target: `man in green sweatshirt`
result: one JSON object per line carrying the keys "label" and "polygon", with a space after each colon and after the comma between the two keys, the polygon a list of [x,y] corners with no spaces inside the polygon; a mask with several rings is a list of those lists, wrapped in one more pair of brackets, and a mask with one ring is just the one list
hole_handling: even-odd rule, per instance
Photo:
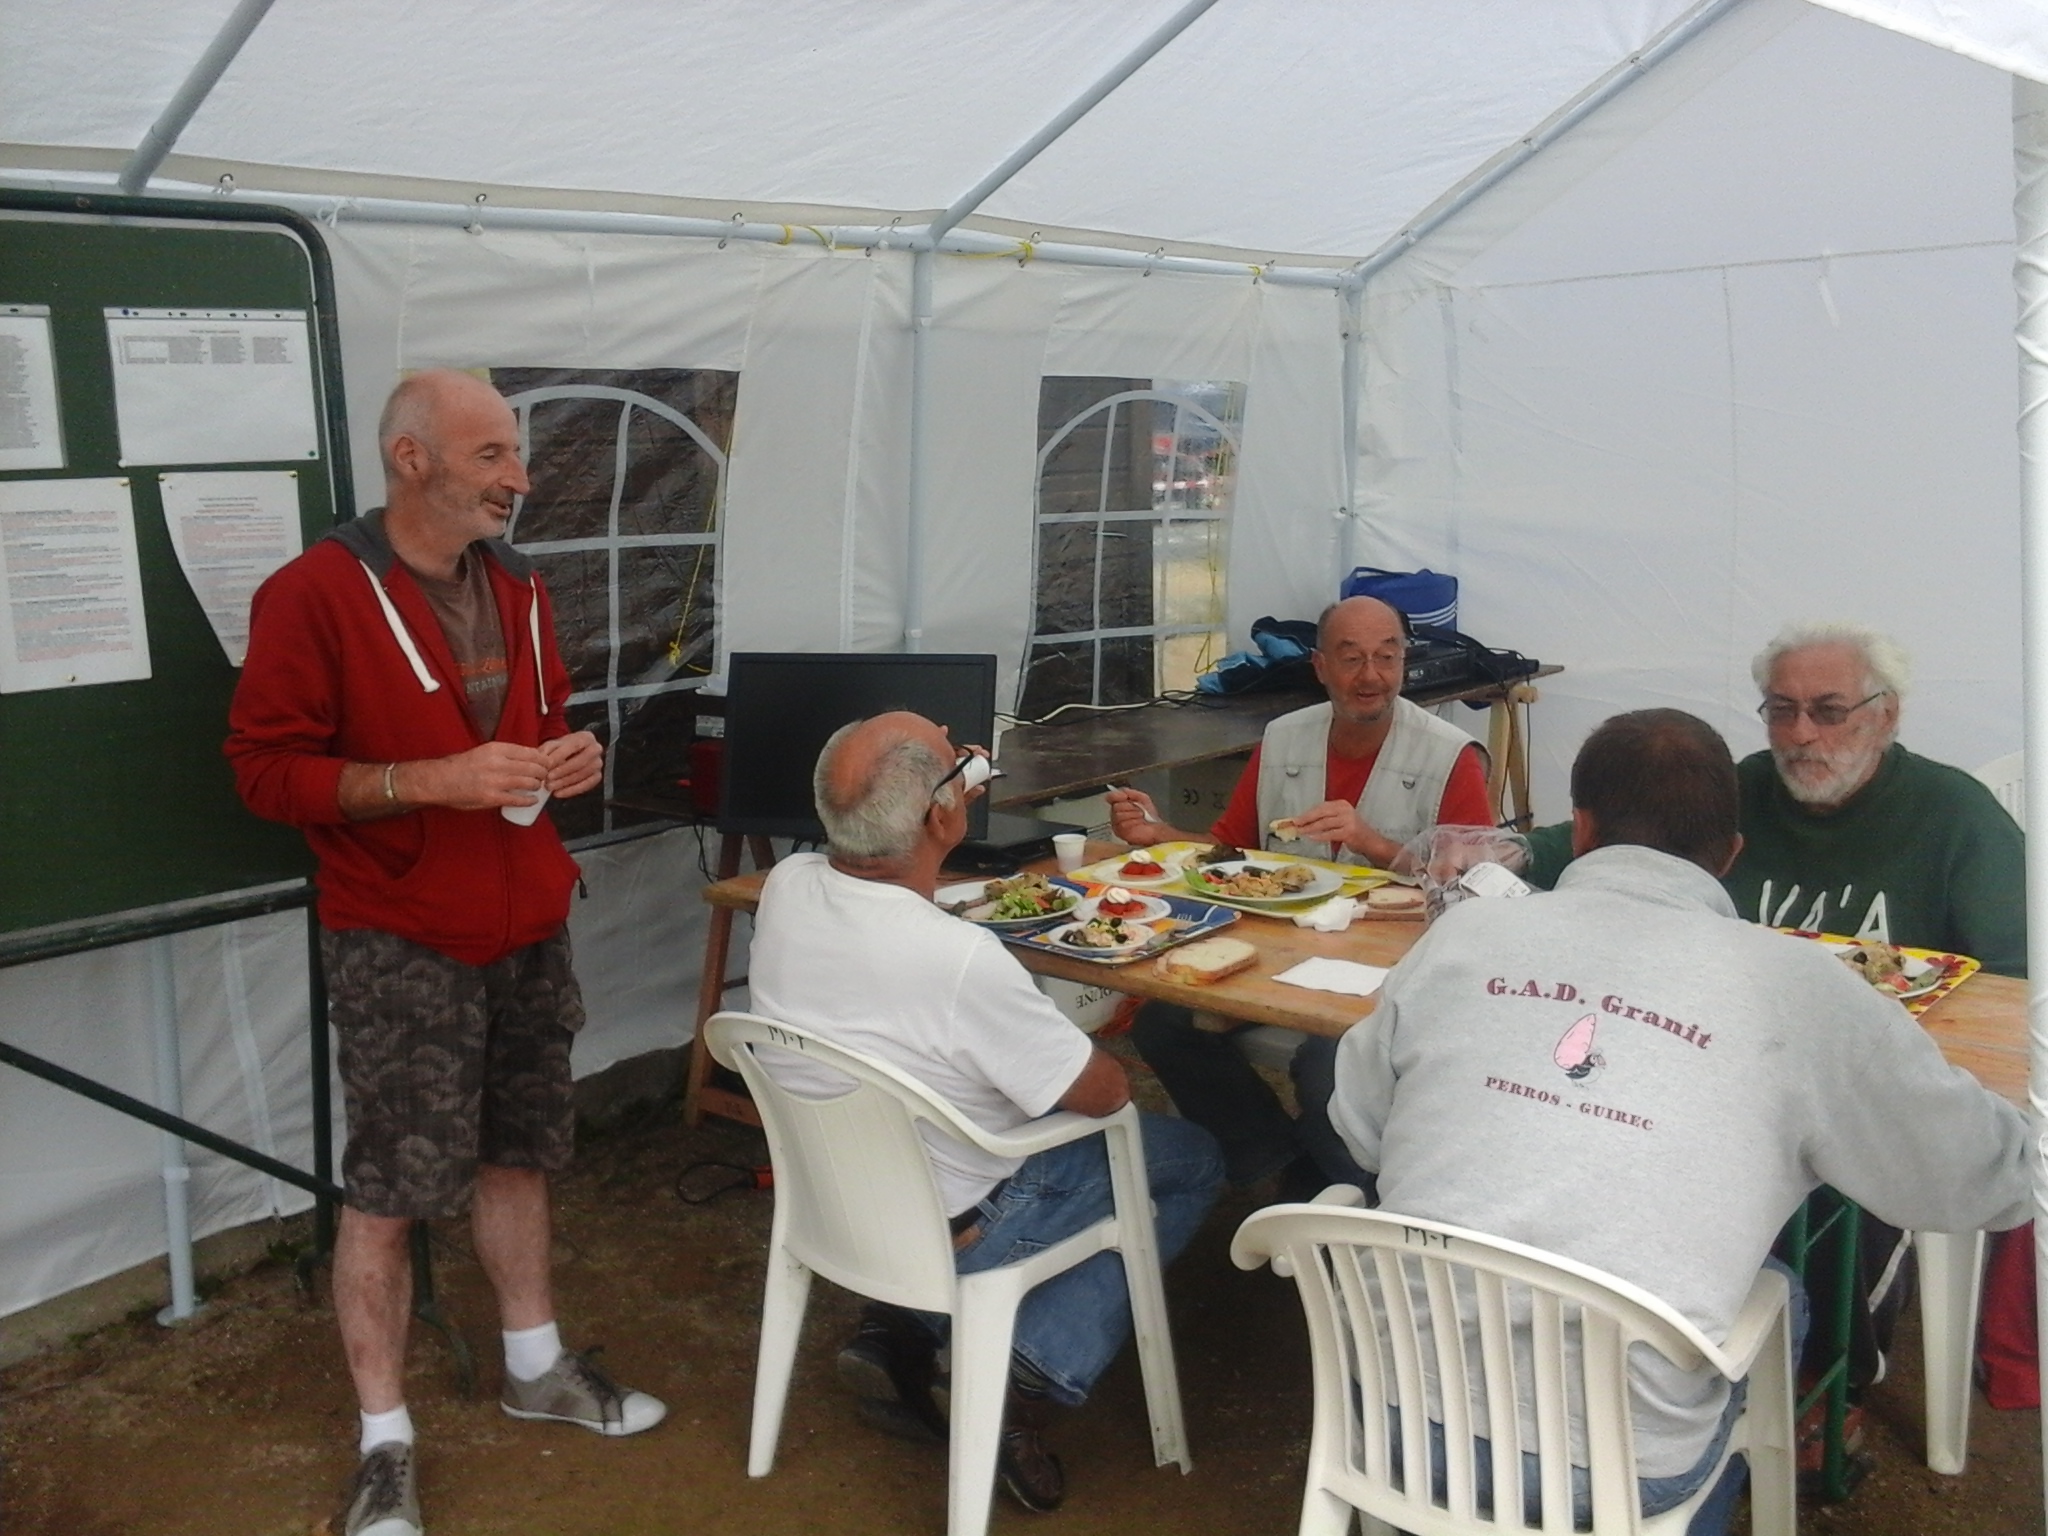
{"label": "man in green sweatshirt", "polygon": [[[1966,772],[1913,753],[1895,740],[1910,672],[1907,656],[1886,636],[1860,626],[1830,623],[1788,626],[1752,663],[1770,746],[1738,764],[1744,849],[1724,882],[1739,914],[1756,922],[1968,954],[1993,973],[2025,976],[2024,838],[2018,826],[1983,785]],[[1532,882],[1548,887],[1570,857],[1568,824],[1534,832]]]}
{"label": "man in green sweatshirt", "polygon": [[[1889,636],[1846,622],[1787,625],[1752,662],[1769,747],[1739,763],[1741,853],[1722,881],[1739,915],[1756,922],[1965,954],[1999,975],[2026,975],[2024,834],[1990,792],[1969,773],[1911,752],[1897,742],[1902,699],[1910,683],[1910,660]],[[1851,1340],[1851,1382],[1860,1387],[1882,1376],[1893,1323],[1906,1287],[1896,1284],[1906,1252],[1901,1232],[1865,1217],[1859,1262],[1869,1311],[1858,1310]],[[1548,887],[1570,860],[1570,824],[1533,832],[1531,882]],[[1816,1315],[1824,1315],[1826,1298],[1816,1294]]]}

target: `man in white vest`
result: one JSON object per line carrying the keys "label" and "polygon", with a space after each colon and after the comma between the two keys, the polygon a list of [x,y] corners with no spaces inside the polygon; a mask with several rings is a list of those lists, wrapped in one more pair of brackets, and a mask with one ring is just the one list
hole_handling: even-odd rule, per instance
{"label": "man in white vest", "polygon": [[[1386,866],[1408,839],[1437,824],[1493,825],[1480,752],[1470,736],[1402,697],[1407,632],[1400,613],[1378,599],[1353,596],[1323,611],[1312,666],[1329,699],[1272,721],[1208,838],[1234,846]],[[1153,1002],[1139,1012],[1132,1039],[1185,1116],[1211,1131],[1221,1143],[1232,1183],[1255,1183],[1300,1157],[1293,1119],[1227,1035],[1203,1029],[1187,1009]],[[1143,792],[1123,788],[1108,795],[1114,834],[1137,848],[1172,841],[1202,841],[1202,835],[1167,825]]]}

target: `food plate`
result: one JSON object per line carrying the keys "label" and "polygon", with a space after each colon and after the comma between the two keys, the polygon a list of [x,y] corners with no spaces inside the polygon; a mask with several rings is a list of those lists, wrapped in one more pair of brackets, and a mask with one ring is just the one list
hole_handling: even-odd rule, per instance
{"label": "food plate", "polygon": [[1156,936],[1156,930],[1148,923],[1132,921],[1104,920],[1116,922],[1123,936],[1119,942],[1100,944],[1081,943],[1076,940],[1082,932],[1093,925],[1089,922],[1072,922],[1041,935],[1046,946],[1068,954],[1090,957],[1131,955],[1146,947]]}
{"label": "food plate", "polygon": [[[1344,877],[1335,871],[1298,861],[1270,859],[1231,860],[1198,868],[1189,868],[1185,873],[1186,888],[1207,899],[1254,909],[1285,907],[1324,899],[1338,892],[1344,886]],[[1211,873],[1227,876],[1246,870],[1272,871],[1295,864],[1311,873],[1311,880],[1306,886],[1282,895],[1268,897],[1235,895],[1216,889],[1204,877]]]}
{"label": "food plate", "polygon": [[1079,960],[1103,966],[1124,966],[1240,922],[1240,914],[1233,909],[1183,896],[1170,896],[1165,898],[1172,915],[1146,925],[1152,929],[1152,939],[1138,948],[1116,952],[1083,948],[1052,942],[1056,930],[1014,929],[1000,933],[1003,941],[1021,949],[1036,949],[1069,960]]}
{"label": "food plate", "polygon": [[[1136,909],[1112,914],[1132,922],[1147,923],[1170,917],[1172,910],[1170,903],[1162,898],[1132,890],[1126,892],[1132,899]],[[1083,900],[1074,912],[1075,919],[1085,922],[1101,914],[1101,907],[1107,891]]]}
{"label": "food plate", "polygon": [[[1933,992],[1946,977],[1947,968],[1900,947],[1898,956],[1904,985],[1888,985],[1878,990],[1894,992],[1903,1003],[1915,1001]],[[1839,956],[1849,953],[1857,947],[1854,941],[1828,941],[1826,947]]]}
{"label": "food plate", "polygon": [[1163,872],[1156,876],[1131,876],[1124,873],[1122,867],[1138,850],[1132,850],[1127,854],[1102,861],[1083,872],[1087,878],[1107,884],[1121,885],[1134,889],[1156,890],[1180,885],[1184,854],[1155,855],[1155,861],[1160,864]]}
{"label": "food plate", "polygon": [[[1941,951],[1895,946],[1898,952],[1905,986],[1895,988],[1889,985],[1874,989],[1896,997],[1912,1014],[1921,1015],[1981,968],[1980,962],[1972,958]],[[1838,956],[1853,949],[1858,941],[1841,935],[1817,933],[1805,930],[1784,929],[1795,936],[1820,942]]]}
{"label": "food plate", "polygon": [[1047,911],[1027,916],[999,918],[990,915],[994,904],[985,899],[986,888],[993,882],[986,880],[964,882],[940,888],[934,893],[934,901],[943,909],[950,909],[964,902],[969,904],[962,910],[953,914],[978,925],[1001,931],[1032,928],[1056,919],[1070,918],[1082,900],[1083,892],[1067,880],[1054,879],[1047,882],[1066,899]]}

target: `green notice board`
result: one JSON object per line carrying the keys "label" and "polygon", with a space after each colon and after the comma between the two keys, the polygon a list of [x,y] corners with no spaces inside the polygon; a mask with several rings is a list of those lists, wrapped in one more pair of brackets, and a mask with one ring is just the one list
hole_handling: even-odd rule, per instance
{"label": "green notice board", "polygon": [[[283,210],[108,197],[0,192],[0,327],[0,398],[0,509],[0,565],[8,575],[6,661],[27,653],[31,624],[76,623],[50,604],[51,582],[79,584],[91,561],[44,551],[31,520],[86,489],[50,482],[88,480],[131,512],[148,676],[76,685],[26,686],[19,662],[0,700],[0,935],[115,916],[307,876],[312,864],[296,831],[255,819],[239,802],[221,748],[237,672],[180,561],[166,518],[161,476],[185,486],[222,485],[208,471],[262,472],[285,527],[293,489],[301,544],[310,544],[351,509],[332,291],[324,249],[311,225]],[[148,378],[155,422],[138,405],[135,360],[193,363],[192,346],[226,365],[268,345],[276,362],[293,337],[208,336],[109,342],[120,311],[217,317],[303,315],[306,354],[295,369],[309,408],[274,411],[302,441],[281,450],[279,433],[243,430],[265,406],[222,407],[221,371],[170,387],[171,368]],[[44,396],[38,400],[37,337],[47,334]],[[62,440],[50,448],[50,392]],[[62,643],[78,649],[75,626]]]}

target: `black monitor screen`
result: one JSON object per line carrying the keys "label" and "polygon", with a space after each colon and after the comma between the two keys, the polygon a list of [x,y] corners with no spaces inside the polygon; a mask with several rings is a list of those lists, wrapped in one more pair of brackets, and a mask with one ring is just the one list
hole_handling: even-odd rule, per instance
{"label": "black monitor screen", "polygon": [[[955,744],[992,743],[997,660],[993,654],[871,654],[735,653],[730,656],[719,830],[817,841],[824,836],[813,802],[813,771],[823,745],[834,731],[851,721],[898,709],[911,710],[947,728]],[[986,798],[978,798],[972,805],[968,837],[986,836]]]}

